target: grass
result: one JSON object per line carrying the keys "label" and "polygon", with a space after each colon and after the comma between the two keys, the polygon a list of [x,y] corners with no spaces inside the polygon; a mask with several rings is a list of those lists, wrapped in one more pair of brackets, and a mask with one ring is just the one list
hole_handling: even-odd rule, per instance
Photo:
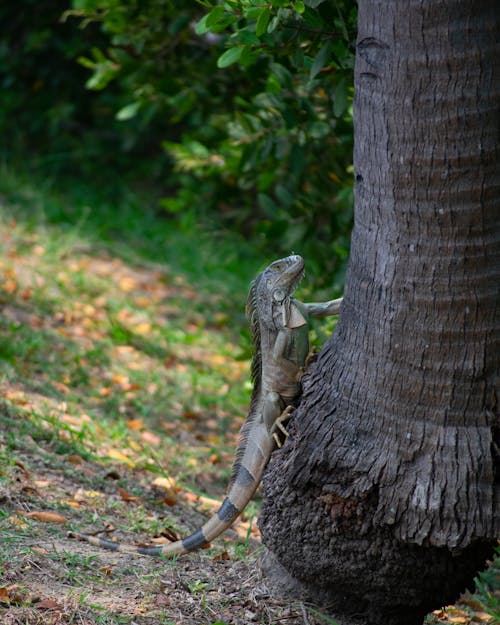
{"label": "grass", "polygon": [[[63,623],[118,625],[248,623],[329,623],[331,619],[303,605],[272,599],[262,581],[255,578],[257,538],[254,521],[259,505],[252,502],[230,536],[219,540],[212,548],[179,561],[148,560],[102,552],[66,538],[66,530],[115,529],[119,540],[139,542],[153,537],[160,542],[173,533],[179,536],[197,528],[217,507],[226,487],[240,426],[246,414],[249,398],[249,340],[243,310],[249,281],[266,260],[257,255],[249,243],[233,234],[194,228],[188,234],[132,193],[98,194],[76,180],[61,188],[51,179],[37,184],[4,168],[0,170],[0,524],[0,620],[4,625]],[[498,609],[497,574],[492,567],[479,583],[481,590],[469,615]],[[328,332],[328,325],[318,324],[314,330],[320,342]],[[429,616],[428,623],[464,622],[444,618]],[[467,605],[456,608],[467,615]]]}
{"label": "grass", "polygon": [[[249,553],[255,548],[254,503],[230,537],[184,563],[122,559],[108,553],[98,553],[65,537],[67,526],[80,531],[113,525],[121,540],[158,539],[167,531],[182,535],[196,528],[217,507],[226,487],[240,426],[246,414],[249,397],[249,343],[243,308],[250,279],[265,260],[256,256],[249,244],[223,233],[193,229],[189,235],[127,193],[110,203],[76,184],[62,191],[49,181],[37,186],[5,169],[0,172],[0,274],[0,390],[0,487],[2,548],[0,585],[8,600],[0,611],[2,623],[47,623],[57,616],[62,622],[103,623],[212,623],[235,611],[244,614],[241,581],[254,574]],[[215,583],[228,591],[214,593]],[[49,515],[58,515],[60,522],[52,523]],[[229,572],[229,556],[237,566]]]}

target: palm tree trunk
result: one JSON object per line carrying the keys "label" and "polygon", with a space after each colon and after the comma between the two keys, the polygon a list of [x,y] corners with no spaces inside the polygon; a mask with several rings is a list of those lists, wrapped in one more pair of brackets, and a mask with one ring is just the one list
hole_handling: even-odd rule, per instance
{"label": "palm tree trunk", "polygon": [[265,544],[294,577],[302,580],[315,598],[328,601],[340,613],[362,612],[363,623],[420,623],[425,612],[455,598],[483,565],[500,530],[500,426],[498,396],[500,349],[500,171],[499,159],[500,99],[500,20],[497,2],[464,0],[409,0],[405,2],[360,0],[355,85],[355,219],[343,309],[336,330],[304,384],[304,394],[294,420],[295,435],[283,450],[275,454],[265,478],[265,500],[260,523]]}

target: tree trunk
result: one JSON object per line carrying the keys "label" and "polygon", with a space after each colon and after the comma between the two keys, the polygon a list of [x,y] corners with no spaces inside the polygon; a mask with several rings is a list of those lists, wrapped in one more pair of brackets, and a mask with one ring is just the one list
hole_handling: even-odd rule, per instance
{"label": "tree trunk", "polygon": [[343,309],[336,329],[304,382],[304,393],[292,424],[293,434],[284,448],[274,454],[264,478],[264,502],[260,522],[264,542],[275,557],[315,600],[328,603],[333,614],[350,615],[350,622],[391,625],[421,623],[425,613],[455,599],[484,564],[500,531],[500,424],[498,403],[500,302],[500,170],[499,166],[500,74],[500,14],[497,1],[444,0],[360,0],[355,78],[355,219]]}

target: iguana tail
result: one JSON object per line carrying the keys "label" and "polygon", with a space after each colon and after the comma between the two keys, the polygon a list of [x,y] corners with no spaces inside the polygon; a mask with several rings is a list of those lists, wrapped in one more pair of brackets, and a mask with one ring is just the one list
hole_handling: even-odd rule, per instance
{"label": "iguana tail", "polygon": [[233,524],[251,499],[260,482],[263,471],[274,446],[274,441],[264,424],[254,423],[251,434],[243,443],[243,453],[237,454],[237,459],[228,493],[217,512],[198,530],[185,538],[166,545],[158,546],[137,546],[120,543],[83,533],[68,532],[68,536],[108,550],[125,553],[132,553],[150,556],[162,556],[171,557],[188,553],[207,545]]}
{"label": "iguana tail", "polygon": [[[162,556],[171,557],[188,553],[208,545],[213,540],[232,524],[241,513],[244,507],[240,508],[234,505],[231,499],[231,493],[229,493],[216,513],[198,530],[185,538],[166,545],[158,546],[137,546],[118,542],[83,533],[68,532],[68,536],[108,550],[125,553],[133,553],[150,556]],[[249,500],[256,488],[247,496]]]}

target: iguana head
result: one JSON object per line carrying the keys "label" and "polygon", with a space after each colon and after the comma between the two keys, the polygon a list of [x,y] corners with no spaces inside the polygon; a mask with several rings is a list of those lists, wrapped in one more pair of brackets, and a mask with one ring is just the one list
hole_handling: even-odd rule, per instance
{"label": "iguana head", "polygon": [[272,262],[265,270],[259,274],[252,285],[247,304],[247,314],[253,322],[257,316],[261,326],[275,327],[281,325],[287,325],[290,312],[290,299],[303,274],[304,268],[304,259],[298,255],[292,255]]}

